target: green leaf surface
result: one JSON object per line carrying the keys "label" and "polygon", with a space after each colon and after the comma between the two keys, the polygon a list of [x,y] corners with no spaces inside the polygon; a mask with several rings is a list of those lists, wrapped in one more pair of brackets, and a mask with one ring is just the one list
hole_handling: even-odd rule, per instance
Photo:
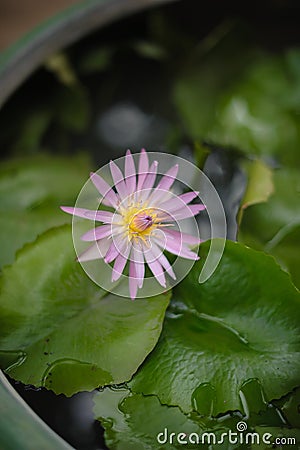
{"label": "green leaf surface", "polygon": [[70,218],[59,209],[60,204],[74,204],[76,197],[85,181],[90,168],[88,158],[82,155],[73,156],[72,158],[52,156],[41,154],[34,157],[23,159],[14,159],[2,162],[0,172],[0,226],[1,230],[0,241],[1,248],[0,259],[0,267],[13,261],[16,250],[20,248],[27,242],[33,241],[38,235],[51,227],[69,222]]}
{"label": "green leaf surface", "polygon": [[[300,430],[291,428],[289,429],[285,428],[273,427],[256,427],[255,431],[261,436],[259,443],[255,443],[251,446],[251,450],[264,450],[278,448],[295,449],[299,448],[300,442]],[[264,440],[262,439],[264,435]]]}
{"label": "green leaf surface", "polygon": [[2,372],[0,372],[0,415],[1,419],[0,424],[0,448],[7,450],[31,450],[35,449],[52,450],[72,450],[73,447],[69,445],[44,423],[29,407],[8,382]]}
{"label": "green leaf surface", "polygon": [[248,161],[244,166],[248,177],[247,186],[241,205],[238,222],[240,223],[242,219],[243,211],[247,208],[252,205],[261,203],[265,203],[274,192],[273,177],[273,173],[270,167],[266,165],[263,161],[257,159],[253,161]]}
{"label": "green leaf surface", "polygon": [[[100,421],[105,430],[105,438],[107,446],[112,450],[143,450],[164,449],[168,450],[186,448],[190,449],[197,448],[197,443],[202,449],[218,450],[230,450],[241,447],[237,445],[230,445],[226,439],[221,444],[221,434],[228,431],[228,422],[236,424],[237,418],[227,420],[225,424],[221,421],[205,419],[196,414],[186,415],[177,407],[169,407],[161,404],[156,396],[145,396],[138,394],[132,394],[126,389],[113,390],[108,388],[103,391],[97,392],[94,397],[94,414],[96,419]],[[215,436],[206,434],[213,432]]]}
{"label": "green leaf surface", "polygon": [[269,242],[265,248],[266,251],[274,256],[283,268],[288,271],[291,275],[293,281],[297,288],[300,289],[300,259],[299,254],[300,232],[300,224],[296,224],[298,225],[287,226],[279,231],[272,241]]}
{"label": "green leaf surface", "polygon": [[274,172],[274,193],[267,203],[252,206],[245,211],[241,228],[242,232],[253,235],[264,244],[271,240],[282,228],[293,224],[295,225],[300,223],[300,172],[296,169],[287,169],[283,168]]}
{"label": "green leaf surface", "polygon": [[[207,417],[201,416],[195,412],[188,414],[183,413],[178,407],[162,405],[156,396],[144,396],[140,394],[132,394],[124,385],[112,388],[108,388],[96,393],[93,398],[94,402],[94,414],[96,419],[100,421],[105,430],[105,438],[107,446],[113,450],[122,450],[133,449],[140,450],[165,449],[180,449],[184,444],[184,448],[200,448],[212,450],[218,450],[249,449],[245,434],[237,436],[238,424],[242,419],[247,427],[247,432],[253,433],[256,427],[268,425],[284,431],[285,423],[280,417],[277,410],[268,405],[260,398],[262,409],[259,414],[248,413],[243,419],[240,413],[236,411],[230,414],[222,415],[214,419]],[[257,382],[251,382],[242,389],[249,407],[257,406],[257,398],[260,394]],[[250,444],[253,438],[250,434],[247,439]],[[231,441],[229,437],[230,429],[232,434]]]}
{"label": "green leaf surface", "polygon": [[208,244],[202,245],[202,260],[197,263],[184,281],[174,289],[173,299],[165,321],[163,331],[159,343],[140,369],[129,385],[134,393],[156,394],[163,404],[176,405],[186,412],[196,409],[199,413],[216,415],[231,410],[245,410],[240,392],[244,384],[254,379],[258,380],[262,387],[267,401],[278,398],[290,391],[300,383],[300,295],[291,282],[289,276],[281,270],[272,257],[245,247],[240,244],[228,241],[220,264],[209,280],[203,284],[198,283],[199,274],[208,249]]}
{"label": "green leaf surface", "polygon": [[115,383],[121,383],[129,379],[155,345],[160,334],[165,311],[169,300],[169,294],[134,301],[106,293],[90,280],[76,261],[72,240],[71,227],[66,225],[47,232],[18,253],[15,264],[4,268],[1,281],[0,312],[0,360],[2,368],[12,377],[25,383],[48,388],[58,393],[69,395],[82,390],[90,390],[98,386]]}
{"label": "green leaf surface", "polygon": [[278,400],[272,402],[275,407],[280,409],[283,419],[287,425],[291,428],[300,428],[300,386],[291,392],[286,395]]}

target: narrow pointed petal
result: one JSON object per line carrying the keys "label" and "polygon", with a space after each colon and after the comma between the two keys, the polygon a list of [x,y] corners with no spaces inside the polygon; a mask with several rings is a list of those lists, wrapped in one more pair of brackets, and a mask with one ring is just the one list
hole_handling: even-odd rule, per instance
{"label": "narrow pointed petal", "polygon": [[134,246],[133,245],[132,254],[132,260],[134,261],[135,265],[135,270],[136,276],[138,283],[138,287],[141,288],[143,284],[144,279],[145,271],[144,259],[142,251]]}
{"label": "narrow pointed petal", "polygon": [[118,214],[107,211],[92,210],[81,208],[71,207],[67,207],[61,206],[61,209],[65,212],[73,215],[79,217],[96,221],[100,221],[108,224],[113,222],[119,221],[123,218]]}
{"label": "narrow pointed petal", "polygon": [[148,198],[151,193],[151,190],[153,187],[156,179],[158,166],[158,162],[154,161],[151,165],[148,173],[146,176],[140,192],[138,192],[138,200],[141,202],[145,202]]}
{"label": "narrow pointed petal", "polygon": [[153,241],[151,249],[153,254],[157,259],[168,274],[175,280],[176,280],[176,276],[171,265],[166,257],[162,252],[162,251]]}
{"label": "narrow pointed petal", "polygon": [[136,278],[135,269],[135,263],[132,261],[130,261],[129,268],[129,290],[131,299],[133,300],[136,298],[138,287],[138,283]]}
{"label": "narrow pointed petal", "polygon": [[180,209],[173,211],[159,211],[158,215],[157,216],[157,221],[163,223],[182,220],[188,218],[194,217],[195,216],[200,212],[206,209],[205,205],[199,204],[194,204],[192,205],[182,205],[182,209],[180,211]]}
{"label": "narrow pointed petal", "polygon": [[185,194],[183,194],[177,197],[173,197],[173,198],[167,201],[160,204],[160,208],[165,211],[169,213],[171,213],[178,210],[182,210],[183,207],[184,209],[186,205],[198,196],[199,192],[193,191]]}
{"label": "narrow pointed petal", "polygon": [[122,173],[120,169],[114,162],[115,161],[110,161],[110,169],[114,184],[121,199],[122,200],[128,196],[129,192]]}
{"label": "narrow pointed petal", "polygon": [[148,173],[145,179],[143,184],[142,189],[150,189],[152,188],[154,184],[156,179],[158,166],[158,162],[156,161],[154,161],[151,165]]}
{"label": "narrow pointed petal", "polygon": [[106,239],[104,239],[97,242],[91,246],[82,253],[77,257],[77,261],[82,262],[98,259],[103,259],[107,251],[110,244],[110,240]]}
{"label": "narrow pointed petal", "polygon": [[97,212],[98,211],[89,210],[84,208],[80,208],[64,206],[60,206],[61,210],[67,213],[78,217],[87,218],[92,218],[87,216],[88,213],[95,216]]}
{"label": "narrow pointed petal", "polygon": [[204,205],[200,204],[192,204],[194,205],[189,205],[184,208],[180,211],[178,210],[172,213],[173,220],[181,220],[187,218],[193,217],[197,215],[200,212],[206,209],[206,207]]}
{"label": "narrow pointed petal", "polygon": [[111,244],[106,254],[104,259],[106,263],[109,263],[113,261],[119,254],[123,254],[123,253],[128,245],[128,242],[126,238],[125,240],[123,234],[121,234],[117,236],[114,236],[111,242]]}
{"label": "narrow pointed petal", "polygon": [[107,263],[109,263],[115,260],[116,258],[120,253],[116,246],[114,242],[112,241],[110,246],[105,256],[104,261]]}
{"label": "narrow pointed petal", "polygon": [[195,236],[185,233],[175,230],[165,228],[162,230],[168,237],[168,238],[177,240],[187,244],[194,245],[198,245],[202,242],[201,241],[199,237]]}
{"label": "narrow pointed petal", "polygon": [[163,239],[155,238],[155,242],[160,246],[171,253],[186,259],[197,260],[199,259],[199,256],[183,244],[182,241],[178,240],[170,239],[166,234],[164,241]]}
{"label": "narrow pointed petal", "polygon": [[104,225],[92,229],[87,232],[81,236],[81,240],[84,241],[93,241],[105,238],[111,235],[112,231],[112,229],[111,225]]}
{"label": "narrow pointed petal", "polygon": [[157,259],[156,259],[151,250],[148,250],[145,254],[146,261],[151,271],[161,286],[166,287],[166,281],[164,271],[161,265]]}
{"label": "narrow pointed petal", "polygon": [[120,222],[122,220],[122,216],[116,213],[111,212],[107,211],[97,211],[95,215],[93,210],[91,213],[89,212],[86,213],[86,218],[97,221],[100,221],[106,224],[112,224]]}
{"label": "narrow pointed petal", "polygon": [[154,191],[151,195],[150,200],[153,202],[158,201],[165,197],[166,192],[170,189],[174,182],[176,178],[178,171],[178,164],[176,164],[167,171],[158,184]]}
{"label": "narrow pointed petal", "polygon": [[125,180],[129,193],[131,193],[135,192],[136,188],[136,171],[133,157],[130,151],[131,150],[127,150],[125,158]]}
{"label": "narrow pointed petal", "polygon": [[130,246],[128,245],[127,249],[116,257],[115,262],[113,267],[112,276],[112,282],[117,281],[121,276],[127,263],[130,250]]}
{"label": "narrow pointed petal", "polygon": [[100,176],[96,173],[91,173],[90,176],[91,180],[98,191],[103,197],[105,204],[109,204],[115,208],[117,208],[118,202],[118,198],[116,194],[106,181]]}
{"label": "narrow pointed petal", "polygon": [[142,186],[147,175],[149,171],[149,162],[147,152],[144,150],[146,149],[142,149],[140,153],[139,163],[138,172],[138,180],[137,189],[138,191],[142,189]]}

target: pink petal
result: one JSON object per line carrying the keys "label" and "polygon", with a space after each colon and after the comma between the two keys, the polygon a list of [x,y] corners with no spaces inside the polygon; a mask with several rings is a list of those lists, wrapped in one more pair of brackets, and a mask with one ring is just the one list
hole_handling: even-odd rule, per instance
{"label": "pink petal", "polygon": [[180,211],[176,211],[172,213],[173,220],[181,220],[187,218],[193,217],[199,213],[200,212],[206,209],[205,205],[199,204],[192,204],[194,205],[189,205]]}
{"label": "pink petal", "polygon": [[158,163],[157,161],[154,161],[151,165],[148,173],[146,177],[142,186],[142,189],[151,189],[153,186],[155,182],[157,173]]}
{"label": "pink petal", "polygon": [[96,211],[89,210],[83,208],[79,208],[64,206],[60,206],[61,210],[69,214],[84,218],[87,218],[86,213],[89,211],[92,213],[96,214]]}
{"label": "pink petal", "polygon": [[130,246],[128,246],[126,250],[121,254],[120,254],[116,257],[113,269],[111,281],[113,282],[119,279],[121,276],[128,260],[128,258],[130,250]]}
{"label": "pink petal", "polygon": [[123,233],[117,236],[114,236],[110,246],[106,254],[104,259],[106,263],[109,263],[113,261],[118,255],[119,254],[123,254],[123,252],[127,249],[125,248],[129,245],[127,237],[125,238],[124,239]]}
{"label": "pink petal", "polygon": [[135,263],[132,261],[130,261],[129,268],[129,290],[131,299],[133,300],[136,298],[138,287],[138,283],[136,278],[135,269]]}
{"label": "pink petal", "polygon": [[63,211],[73,215],[76,216],[96,221],[100,221],[108,224],[113,222],[113,220],[115,221],[119,221],[123,218],[118,214],[107,211],[91,210],[82,208],[68,207],[60,206]]}
{"label": "pink petal", "polygon": [[91,246],[89,247],[82,253],[77,257],[77,261],[82,262],[98,259],[102,259],[106,253],[110,244],[110,240],[106,239],[104,239],[97,242]]}
{"label": "pink petal", "polygon": [[142,186],[147,175],[149,170],[149,162],[147,152],[144,150],[146,149],[142,149],[140,153],[139,162],[138,174],[138,178],[137,191],[141,190],[142,188]]}
{"label": "pink petal", "polygon": [[159,247],[153,242],[152,243],[152,248],[151,246],[152,253],[169,275],[175,280],[176,278],[176,276],[168,260]]}
{"label": "pink petal", "polygon": [[103,225],[98,227],[97,227],[90,230],[81,236],[81,240],[86,241],[92,241],[102,239],[107,237],[111,235],[112,233],[112,229],[111,225]]}
{"label": "pink petal", "polygon": [[198,237],[190,235],[190,234],[185,233],[175,230],[168,229],[164,227],[162,231],[170,238],[173,239],[192,245],[198,245],[202,242],[201,241]]}
{"label": "pink petal", "polygon": [[192,191],[185,194],[183,194],[177,197],[173,197],[173,198],[164,202],[159,205],[160,208],[168,213],[171,213],[175,211],[180,210],[186,206],[187,204],[198,196],[199,192],[193,191]]}
{"label": "pink petal", "polygon": [[154,161],[151,165],[148,173],[145,178],[144,182],[141,189],[138,193],[138,200],[141,202],[145,202],[151,193],[151,189],[152,189],[156,179],[157,174],[158,162]]}
{"label": "pink petal", "polygon": [[127,150],[125,158],[125,177],[126,185],[130,194],[136,191],[136,173],[134,161],[131,153],[130,150]]}
{"label": "pink petal", "polygon": [[158,239],[160,238],[155,238],[156,243],[164,248],[171,253],[179,256],[183,258],[194,260],[198,260],[199,258],[197,254],[193,252],[188,248],[180,241],[172,239],[170,239],[166,234],[165,236],[166,240]]}
{"label": "pink petal", "polygon": [[134,246],[133,245],[132,252],[132,261],[134,262],[135,266],[135,272],[138,284],[138,287],[141,288],[143,284],[144,279],[145,271],[144,259],[143,254],[140,249],[138,249]]}
{"label": "pink petal", "polygon": [[120,169],[114,162],[115,161],[110,161],[110,169],[113,180],[118,193],[121,199],[122,200],[126,198],[129,194],[128,189],[124,180],[124,178],[122,173]]}
{"label": "pink petal", "polygon": [[90,176],[92,182],[99,192],[103,197],[105,204],[109,204],[115,208],[117,208],[118,204],[118,198],[116,194],[106,181],[96,173],[91,173]]}
{"label": "pink petal", "polygon": [[160,181],[152,194],[151,193],[150,201],[154,202],[165,196],[166,191],[170,189],[174,182],[176,178],[178,171],[178,164],[176,164],[167,171]]}
{"label": "pink petal", "polygon": [[196,215],[201,211],[205,209],[205,205],[199,204],[194,204],[192,205],[182,205],[182,209],[169,212],[167,211],[159,211],[157,215],[157,221],[159,221],[162,223],[175,221],[182,220],[188,218],[194,217]]}
{"label": "pink petal", "polygon": [[146,261],[150,269],[157,280],[163,287],[166,287],[166,282],[165,275],[163,269],[161,265],[156,259],[151,250],[148,250],[145,254]]}
{"label": "pink petal", "polygon": [[112,241],[110,246],[105,256],[104,261],[107,263],[109,263],[115,260],[116,258],[120,253],[114,242]]}

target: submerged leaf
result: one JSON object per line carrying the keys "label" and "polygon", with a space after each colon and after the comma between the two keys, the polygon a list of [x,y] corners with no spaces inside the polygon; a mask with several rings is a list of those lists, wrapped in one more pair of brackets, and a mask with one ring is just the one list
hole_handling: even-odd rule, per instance
{"label": "submerged leaf", "polygon": [[58,393],[69,395],[82,390],[91,390],[98,386],[115,383],[120,383],[129,380],[147,355],[154,347],[160,334],[165,311],[169,298],[169,294],[134,301],[108,294],[90,280],[76,261],[72,241],[71,227],[65,226],[49,231],[37,239],[35,243],[27,245],[18,255],[14,264],[4,269],[1,281],[0,312],[0,364],[10,376],[27,384],[46,387]]}

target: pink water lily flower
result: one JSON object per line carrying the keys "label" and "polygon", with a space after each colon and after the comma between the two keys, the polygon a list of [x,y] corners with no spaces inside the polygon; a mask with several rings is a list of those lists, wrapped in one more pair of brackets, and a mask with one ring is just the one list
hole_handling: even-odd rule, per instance
{"label": "pink water lily flower", "polygon": [[80,217],[101,222],[100,226],[95,227],[80,237],[84,241],[94,242],[77,259],[82,262],[102,258],[108,264],[113,263],[111,281],[114,282],[120,278],[128,261],[129,267],[129,290],[131,298],[135,299],[139,288],[142,288],[145,276],[145,266],[147,265],[155,278],[161,286],[166,287],[166,274],[176,280],[176,276],[170,263],[164,254],[164,250],[186,259],[197,260],[199,256],[189,248],[200,243],[199,238],[173,228],[180,220],[193,217],[205,208],[204,204],[190,203],[198,196],[198,192],[193,191],[179,195],[174,195],[170,190],[176,178],[178,171],[178,164],[170,168],[160,179],[156,185],[158,165],[156,160],[150,165],[147,153],[143,148],[139,157],[138,170],[136,170],[134,159],[130,151],[126,152],[124,176],[120,169],[114,161],[110,161],[110,171],[115,186],[110,186],[103,178],[96,173],[91,173],[90,178],[102,198],[101,203],[113,211],[101,210],[97,211],[73,207],[60,207],[64,212]]}

